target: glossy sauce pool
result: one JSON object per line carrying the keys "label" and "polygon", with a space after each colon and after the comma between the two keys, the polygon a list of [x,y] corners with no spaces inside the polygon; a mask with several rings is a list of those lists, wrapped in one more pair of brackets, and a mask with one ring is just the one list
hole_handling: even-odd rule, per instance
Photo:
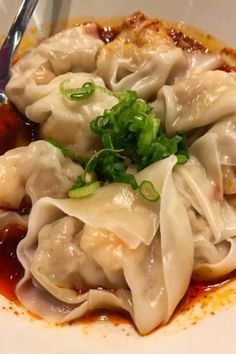
{"label": "glossy sauce pool", "polygon": [[37,139],[37,125],[29,121],[12,106],[13,105],[4,104],[0,106],[0,155],[4,154],[7,151],[13,148],[24,145],[28,145],[32,141]]}
{"label": "glossy sauce pool", "polygon": [[23,268],[17,258],[16,251],[17,246],[20,241],[25,237],[27,230],[23,227],[19,225],[9,225],[0,231],[0,293],[12,301],[16,301],[15,288],[17,284],[22,277],[24,273]]}
{"label": "glossy sauce pool", "polygon": [[[0,293],[10,300],[17,302],[15,291],[16,285],[23,275],[24,271],[16,256],[16,249],[19,242],[25,237],[27,230],[19,225],[9,225],[0,231]],[[0,155],[10,149],[19,146],[26,145],[38,138],[38,127],[26,119],[11,105],[2,105],[0,108]],[[198,299],[213,291],[222,287],[230,279],[224,279],[213,284],[201,283],[196,283],[192,282],[184,298],[179,305],[174,316],[179,313],[188,310],[189,306]],[[188,29],[188,34],[184,34],[180,29],[169,25],[169,33],[176,45],[190,52],[207,52],[212,49],[206,47],[207,41],[203,41],[204,44],[191,37]],[[106,44],[114,39],[119,32],[119,25],[114,26],[106,25],[99,25],[99,32],[100,37]],[[98,317],[110,315],[106,313],[97,312],[83,318],[82,322],[89,323],[95,321]],[[117,314],[111,314],[109,319],[116,325],[120,323],[128,321],[128,317]],[[18,211],[21,215],[29,212],[30,206],[27,201],[22,201],[22,206]],[[221,69],[227,71],[234,71],[233,67],[225,63]],[[236,277],[233,273],[231,278]]]}

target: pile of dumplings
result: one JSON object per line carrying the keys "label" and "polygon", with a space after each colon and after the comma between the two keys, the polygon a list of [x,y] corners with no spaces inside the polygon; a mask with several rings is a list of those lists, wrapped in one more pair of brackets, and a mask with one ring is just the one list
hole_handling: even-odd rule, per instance
{"label": "pile of dumplings", "polygon": [[[21,218],[15,211],[0,211],[0,227],[13,222],[27,224],[28,233],[18,246],[17,255],[25,270],[24,278],[17,284],[16,295],[20,302],[29,310],[52,322],[60,323],[74,320],[96,309],[120,310],[129,312],[139,333],[146,334],[169,320],[176,307],[185,294],[191,279],[213,281],[226,275],[236,269],[236,74],[221,71],[222,59],[219,54],[199,53],[189,53],[176,46],[160,21],[146,17],[141,13],[136,13],[124,20],[120,34],[110,44],[104,44],[99,38],[96,24],[92,23],[64,30],[43,42],[37,47],[28,52],[13,66],[10,80],[6,90],[10,101],[30,120],[39,124],[41,140],[33,142],[28,146],[12,149],[0,157],[0,208],[17,209],[25,195],[31,199],[32,209],[28,217]],[[177,132],[187,133],[189,141],[189,161],[183,165],[177,165],[177,159],[174,155],[152,164],[134,175],[138,181],[149,180],[160,193],[160,201],[153,203],[145,200],[127,184],[112,183],[101,187],[93,195],[76,200],[67,198],[67,193],[83,170],[81,166],[62,155],[61,151],[43,139],[49,136],[57,140],[81,156],[88,158],[100,147],[99,138],[90,130],[90,122],[117,103],[117,98],[101,90],[96,90],[94,95],[83,101],[69,101],[59,90],[60,83],[68,79],[68,88],[80,88],[85,82],[93,80],[95,84],[113,91],[134,90],[154,108],[168,136],[172,137]]]}

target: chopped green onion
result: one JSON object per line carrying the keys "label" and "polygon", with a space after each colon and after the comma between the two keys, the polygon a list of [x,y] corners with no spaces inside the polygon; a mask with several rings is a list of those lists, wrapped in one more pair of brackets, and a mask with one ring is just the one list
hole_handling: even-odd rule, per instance
{"label": "chopped green onion", "polygon": [[119,149],[115,150],[110,148],[104,148],[95,153],[90,159],[87,163],[85,168],[86,172],[88,172],[92,173],[94,169],[94,165],[96,164],[96,160],[102,155],[104,155],[104,153],[112,153],[113,155],[124,151],[123,149]]}
{"label": "chopped green onion", "polygon": [[81,187],[75,189],[71,189],[68,193],[68,197],[76,199],[81,198],[88,196],[92,194],[100,187],[100,183],[99,181],[95,181],[88,184],[86,184]]}
{"label": "chopped green onion", "polygon": [[111,149],[114,150],[114,148],[111,135],[109,132],[105,132],[102,137],[102,141],[104,146],[106,146],[106,147]]}
{"label": "chopped green onion", "polygon": [[188,158],[189,157],[184,154],[178,154],[177,157],[177,163],[180,164],[185,164],[187,162]]}
{"label": "chopped green onion", "polygon": [[47,137],[45,140],[49,143],[51,144],[60,150],[65,157],[69,157],[70,154],[68,148],[66,147],[58,141],[50,137]]}
{"label": "chopped green onion", "polygon": [[80,175],[81,176],[78,176],[73,186],[72,185],[72,190],[74,190],[83,186],[84,185],[85,185],[84,177]]}
{"label": "chopped green onion", "polygon": [[129,173],[123,173],[121,174],[117,174],[114,178],[114,182],[130,184],[133,189],[135,190],[139,188],[138,184],[134,175]]}
{"label": "chopped green onion", "polygon": [[51,138],[46,139],[52,144],[61,150],[64,156],[71,158],[72,160],[81,164],[85,169],[84,175],[78,177],[68,194],[72,198],[78,198],[92,194],[100,186],[100,182],[104,184],[114,182],[129,184],[134,190],[138,189],[140,193],[146,200],[154,202],[159,200],[160,196],[154,187],[151,181],[143,181],[139,186],[133,173],[128,173],[129,165],[135,165],[137,171],[142,169],[157,161],[166,158],[171,155],[177,155],[177,164],[184,164],[188,159],[188,150],[186,138],[183,134],[177,133],[174,137],[170,138],[166,135],[160,124],[160,120],[156,115],[152,107],[142,99],[139,98],[136,91],[129,90],[115,93],[104,87],[96,86],[93,81],[86,82],[79,88],[66,88],[65,85],[71,80],[65,80],[60,85],[60,92],[68,99],[74,101],[79,101],[88,99],[98,90],[107,94],[117,97],[118,103],[103,112],[104,113],[91,121],[90,125],[91,131],[100,138],[103,147],[88,160],[83,159],[59,142]]}
{"label": "chopped green onion", "polygon": [[153,202],[155,202],[159,200],[160,199],[160,195],[156,190],[151,181],[144,180],[140,185],[139,187],[139,191],[142,196],[147,200]]}
{"label": "chopped green onion", "polygon": [[86,82],[79,88],[65,88],[65,84],[71,81],[68,79],[62,82],[59,87],[61,94],[67,98],[69,100],[74,101],[78,101],[85,100],[89,98],[94,94],[95,90],[96,87],[94,82],[92,81]]}
{"label": "chopped green onion", "polygon": [[[186,140],[184,136],[179,134],[172,138],[168,138],[160,126],[160,121],[150,105],[138,97],[136,91],[124,91],[116,94],[119,102],[111,108],[104,111],[103,115],[99,116],[90,123],[91,130],[100,137],[105,148],[120,149],[124,149],[123,155],[130,158],[132,162],[137,164],[138,170],[142,169],[157,161],[167,157],[173,154],[177,155],[181,154],[186,156],[186,161],[188,158],[188,154]],[[181,157],[180,161],[184,161],[184,157]]]}
{"label": "chopped green onion", "polygon": [[177,156],[177,163],[180,164],[185,164],[187,161],[189,157],[188,150],[187,141],[185,135],[178,133],[175,137],[176,140],[178,145],[178,153],[176,154]]}

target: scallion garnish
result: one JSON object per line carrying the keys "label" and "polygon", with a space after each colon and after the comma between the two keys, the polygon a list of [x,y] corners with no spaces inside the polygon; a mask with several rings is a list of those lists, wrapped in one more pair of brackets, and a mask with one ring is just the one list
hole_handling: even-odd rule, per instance
{"label": "scallion garnish", "polygon": [[87,163],[85,168],[86,172],[93,173],[96,168],[96,166],[98,162],[101,158],[103,159],[107,157],[108,158],[112,156],[117,156],[122,158],[122,157],[119,153],[124,151],[123,149],[115,150],[111,148],[105,148],[100,150],[93,155],[92,156]]}
{"label": "scallion garnish", "polygon": [[127,163],[127,158],[120,154],[124,151],[123,149],[117,150],[106,148],[101,150],[94,154],[88,162],[85,168],[86,172],[92,175],[96,175],[98,180],[102,181],[104,183],[108,182],[112,182],[127,183],[131,185],[133,189],[137,189],[138,185],[134,175],[126,173]]}
{"label": "scallion garnish", "polygon": [[135,165],[140,170],[159,160],[167,157],[173,154],[177,156],[177,164],[184,164],[188,159],[188,152],[186,140],[184,134],[177,134],[172,138],[167,137],[160,125],[160,121],[156,115],[152,107],[146,102],[138,97],[136,92],[131,90],[115,93],[104,87],[96,86],[93,81],[85,82],[81,88],[66,88],[65,84],[71,80],[65,80],[60,85],[60,92],[68,99],[74,101],[79,101],[88,99],[94,94],[96,89],[106,93],[117,97],[118,103],[111,108],[105,110],[103,114],[99,116],[89,124],[93,133],[100,137],[103,148],[97,152],[88,160],[83,159],[62,144],[50,137],[46,140],[62,151],[63,155],[70,158],[74,161],[80,163],[85,169],[84,175],[78,177],[68,195],[72,198],[79,198],[92,194],[102,184],[114,182],[130,184],[134,190],[138,189],[141,195],[148,201],[155,202],[160,199],[160,195],[155,189],[151,181],[143,181],[139,186],[134,175],[126,171],[130,164]]}
{"label": "scallion garnish", "polygon": [[153,202],[155,202],[159,200],[160,199],[160,195],[156,190],[152,182],[150,181],[145,180],[140,184],[139,189],[139,191],[142,196],[147,200]]}
{"label": "scallion garnish", "polygon": [[85,100],[89,98],[94,94],[95,90],[96,87],[94,82],[92,81],[86,82],[79,88],[66,88],[65,85],[70,82],[70,79],[67,79],[62,82],[59,87],[61,94],[71,101],[78,101]]}
{"label": "scallion garnish", "polygon": [[88,184],[86,184],[80,187],[72,189],[68,192],[68,196],[71,198],[76,199],[88,196],[92,194],[100,187],[100,183],[99,181],[95,181]]}
{"label": "scallion garnish", "polygon": [[78,176],[74,184],[71,189],[72,190],[78,189],[79,188],[83,186],[84,184],[85,186],[85,181],[83,176],[79,175],[81,176]]}
{"label": "scallion garnish", "polygon": [[138,97],[136,91],[127,91],[116,94],[119,102],[110,109],[105,110],[103,114],[92,121],[90,125],[93,132],[100,137],[105,148],[112,148],[115,150],[124,149],[124,155],[130,158],[133,163],[137,164],[139,170],[155,162],[171,155],[171,154],[180,155],[179,162],[184,161],[184,156],[188,159],[187,145],[183,135],[179,134],[172,138],[168,138],[160,126],[160,121],[151,106],[143,100]]}

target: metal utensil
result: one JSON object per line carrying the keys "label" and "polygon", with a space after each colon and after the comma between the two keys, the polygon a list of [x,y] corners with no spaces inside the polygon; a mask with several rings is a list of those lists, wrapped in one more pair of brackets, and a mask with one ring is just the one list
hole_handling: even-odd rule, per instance
{"label": "metal utensil", "polygon": [[38,0],[23,0],[10,29],[10,30],[0,50],[0,104],[7,103],[8,99],[5,93],[5,88],[10,76],[10,70],[12,63],[13,58],[16,51],[20,43],[28,23],[37,4]]}

